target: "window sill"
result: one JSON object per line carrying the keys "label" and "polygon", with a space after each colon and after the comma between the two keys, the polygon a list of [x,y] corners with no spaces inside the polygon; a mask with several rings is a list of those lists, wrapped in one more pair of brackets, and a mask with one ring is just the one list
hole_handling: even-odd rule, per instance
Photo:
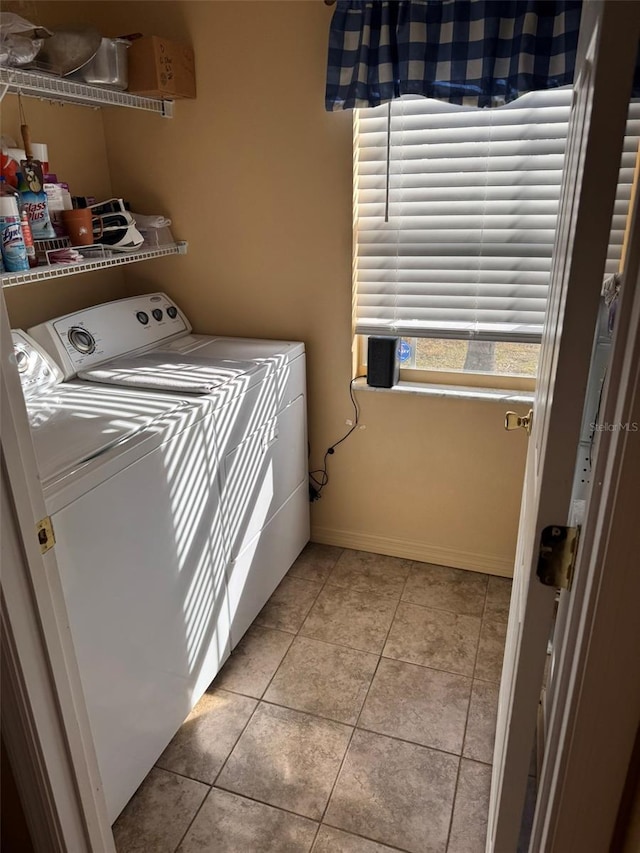
{"label": "window sill", "polygon": [[411,394],[442,398],[469,400],[479,400],[487,402],[492,402],[529,405],[533,403],[534,391],[517,391],[500,389],[451,385],[431,384],[402,380],[391,388],[382,388],[372,387],[367,384],[366,379],[359,379],[353,382],[353,390],[375,392]]}

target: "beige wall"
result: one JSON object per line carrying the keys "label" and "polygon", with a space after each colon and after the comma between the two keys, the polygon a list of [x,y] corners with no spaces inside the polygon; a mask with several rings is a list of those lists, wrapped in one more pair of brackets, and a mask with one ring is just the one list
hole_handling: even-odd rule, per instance
{"label": "beige wall", "polygon": [[[308,349],[309,430],[314,468],[320,463],[325,448],[342,434],[352,411],[348,393],[351,359],[351,114],[326,114],[323,106],[327,32],[331,11],[318,0],[302,2],[95,2],[81,6],[110,35],[138,30],[191,42],[196,52],[197,100],[177,102],[173,121],[125,110],[103,111],[109,167],[114,193],[125,195],[140,212],[170,213],[176,236],[189,241],[189,255],[126,268],[124,275],[129,292],[162,288],[172,295],[191,317],[197,332],[303,339]],[[331,482],[312,509],[313,539],[499,573],[510,573],[515,545],[526,437],[502,431],[503,404],[378,393],[360,393],[363,428],[342,445],[330,461]],[[80,3],[44,4],[49,14],[74,16]]]}

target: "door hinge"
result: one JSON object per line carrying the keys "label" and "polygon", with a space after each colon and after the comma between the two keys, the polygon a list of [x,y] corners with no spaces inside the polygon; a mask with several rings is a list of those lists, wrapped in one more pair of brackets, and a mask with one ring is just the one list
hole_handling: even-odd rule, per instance
{"label": "door hinge", "polygon": [[53,529],[51,518],[46,516],[36,524],[36,531],[42,555],[44,554],[55,545],[55,535]]}
{"label": "door hinge", "polygon": [[541,534],[537,568],[537,576],[542,584],[567,590],[571,588],[580,533],[580,526],[573,527],[552,525],[544,528]]}

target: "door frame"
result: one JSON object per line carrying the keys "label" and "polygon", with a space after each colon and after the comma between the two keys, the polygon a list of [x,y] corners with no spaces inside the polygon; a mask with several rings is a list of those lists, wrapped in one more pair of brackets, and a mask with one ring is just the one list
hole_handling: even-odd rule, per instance
{"label": "door frame", "polygon": [[35,524],[47,515],[25,406],[16,364],[4,295],[0,294],[0,374],[2,538],[2,724],[7,750],[36,852],[115,853],[90,726],[60,583],[54,547],[42,555]]}

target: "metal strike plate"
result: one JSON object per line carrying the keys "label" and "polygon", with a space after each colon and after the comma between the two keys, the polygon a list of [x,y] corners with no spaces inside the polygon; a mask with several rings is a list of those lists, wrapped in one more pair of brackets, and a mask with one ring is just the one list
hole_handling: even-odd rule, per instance
{"label": "metal strike plate", "polygon": [[520,428],[524,428],[529,436],[531,432],[533,415],[533,411],[531,408],[526,415],[522,416],[518,415],[516,412],[508,411],[505,415],[505,422],[504,424],[505,430],[510,431]]}
{"label": "metal strike plate", "polygon": [[537,570],[537,575],[541,583],[558,588],[570,589],[574,570],[580,531],[580,527],[556,526],[547,526],[541,533]]}
{"label": "metal strike plate", "polygon": [[49,515],[41,520],[36,525],[36,531],[42,555],[44,554],[55,545],[55,537],[51,520]]}

